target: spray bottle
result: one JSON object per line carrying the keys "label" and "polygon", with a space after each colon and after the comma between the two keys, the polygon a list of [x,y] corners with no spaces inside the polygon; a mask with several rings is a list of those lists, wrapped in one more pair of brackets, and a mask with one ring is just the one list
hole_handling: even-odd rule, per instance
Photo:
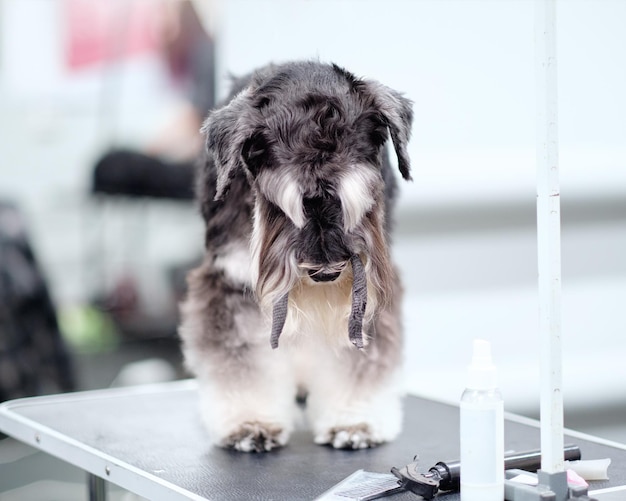
{"label": "spray bottle", "polygon": [[476,339],[473,343],[473,353],[468,372],[467,386],[461,397],[460,409],[461,489],[461,501],[504,501],[504,433],[503,400],[497,385],[497,371],[492,361],[490,344],[486,341]]}

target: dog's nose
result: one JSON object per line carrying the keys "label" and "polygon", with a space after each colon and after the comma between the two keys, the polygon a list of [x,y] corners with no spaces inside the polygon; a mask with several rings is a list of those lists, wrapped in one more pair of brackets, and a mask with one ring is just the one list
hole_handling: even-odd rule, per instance
{"label": "dog's nose", "polygon": [[316,282],[330,282],[336,280],[342,272],[323,273],[319,271],[313,270],[309,270],[308,273],[312,280]]}

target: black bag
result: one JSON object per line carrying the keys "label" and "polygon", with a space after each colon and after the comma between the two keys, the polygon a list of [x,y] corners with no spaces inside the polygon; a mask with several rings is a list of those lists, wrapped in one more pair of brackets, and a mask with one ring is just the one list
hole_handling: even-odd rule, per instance
{"label": "black bag", "polygon": [[40,270],[26,235],[24,222],[18,210],[11,204],[0,201],[0,401],[29,396],[70,391],[76,389],[70,356],[61,336],[56,315],[45,280]]}

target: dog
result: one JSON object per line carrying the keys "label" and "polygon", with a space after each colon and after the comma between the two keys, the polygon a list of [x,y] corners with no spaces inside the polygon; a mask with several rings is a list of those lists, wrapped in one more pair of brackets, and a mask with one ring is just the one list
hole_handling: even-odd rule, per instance
{"label": "dog", "polygon": [[235,81],[228,102],[211,112],[201,128],[206,140],[206,153],[197,177],[197,197],[205,225],[205,253],[202,263],[188,274],[188,294],[181,304],[180,334],[185,364],[198,381],[201,416],[215,445],[247,452],[269,451],[288,443],[305,396],[305,413],[316,443],[343,449],[364,449],[395,439],[402,427],[402,383],[400,371],[402,354],[401,304],[402,287],[390,254],[390,235],[397,189],[396,175],[384,148],[390,136],[397,158],[397,167],[403,179],[411,180],[407,148],[413,116],[411,101],[379,82],[358,78],[338,65],[312,61],[271,64]]}

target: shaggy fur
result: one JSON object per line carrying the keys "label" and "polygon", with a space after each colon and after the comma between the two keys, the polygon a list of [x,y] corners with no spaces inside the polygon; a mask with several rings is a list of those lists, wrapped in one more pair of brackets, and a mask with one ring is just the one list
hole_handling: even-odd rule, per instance
{"label": "shaggy fur", "polygon": [[[202,415],[215,444],[243,451],[267,451],[286,444],[294,427],[296,394],[307,394],[306,413],[317,443],[352,449],[369,447],[395,438],[401,427],[401,285],[388,252],[396,181],[383,147],[390,135],[403,179],[411,179],[407,146],[412,118],[411,103],[398,93],[374,81],[362,80],[338,66],[309,61],[267,66],[238,81],[227,103],[210,114],[203,127],[207,146],[206,159],[198,177],[198,197],[206,227],[206,253],[203,264],[189,274],[189,293],[181,307],[182,321],[180,331],[186,364],[199,380]],[[287,309],[277,321],[282,332],[279,349],[270,348],[271,315],[283,305]],[[364,330],[357,340],[348,335],[348,322],[358,314]],[[365,278],[353,292],[353,278],[362,262]],[[356,294],[364,294],[359,303],[354,304]]]}

